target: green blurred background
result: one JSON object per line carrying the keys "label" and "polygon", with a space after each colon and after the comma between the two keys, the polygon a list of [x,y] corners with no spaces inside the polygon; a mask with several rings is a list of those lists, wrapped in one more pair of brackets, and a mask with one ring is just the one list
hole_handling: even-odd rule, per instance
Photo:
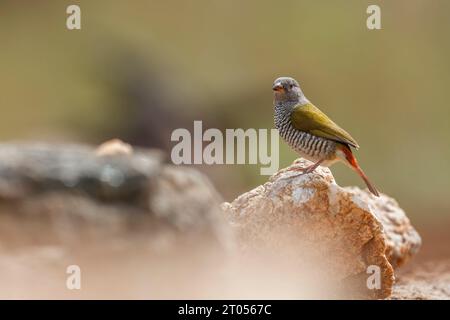
{"label": "green blurred background", "polygon": [[[287,75],[297,78],[308,98],[353,135],[362,146],[357,155],[364,169],[381,191],[395,197],[421,232],[431,237],[448,233],[450,205],[450,134],[448,97],[450,80],[450,0],[418,1],[335,1],[260,1],[214,0],[192,1],[0,1],[0,37],[2,45],[0,52],[0,141],[28,140],[73,141],[95,144],[117,137],[136,145],[161,148],[171,152],[170,134],[174,128],[185,127],[192,131],[193,120],[203,120],[203,128],[273,128],[273,117],[271,84],[276,77]],[[265,181],[267,177],[259,176],[259,167],[254,165],[203,167],[227,201]],[[81,5],[82,29],[74,32],[66,29],[66,7],[71,4]],[[335,165],[333,171],[339,184],[363,186],[358,176],[342,165]],[[368,30],[366,9],[371,3],[381,6],[382,30]],[[281,167],[291,163],[297,156],[281,141]]]}

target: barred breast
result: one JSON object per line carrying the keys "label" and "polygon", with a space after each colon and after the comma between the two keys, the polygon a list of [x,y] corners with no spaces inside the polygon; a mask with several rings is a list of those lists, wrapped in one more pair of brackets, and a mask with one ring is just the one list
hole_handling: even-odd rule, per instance
{"label": "barred breast", "polygon": [[281,137],[297,152],[303,157],[311,161],[315,162],[322,159],[331,159],[335,157],[336,146],[337,146],[336,142],[301,131],[297,129],[292,125],[290,117],[290,112],[285,112],[285,110],[277,110],[277,106],[275,109],[275,126],[278,130]]}

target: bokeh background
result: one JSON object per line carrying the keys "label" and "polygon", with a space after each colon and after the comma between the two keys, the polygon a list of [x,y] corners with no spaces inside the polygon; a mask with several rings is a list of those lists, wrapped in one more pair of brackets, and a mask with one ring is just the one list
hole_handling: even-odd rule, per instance
{"label": "bokeh background", "polygon": [[[364,169],[381,191],[396,198],[424,238],[423,257],[449,255],[450,205],[450,109],[448,96],[450,83],[450,0],[376,1],[347,0],[269,1],[205,0],[187,1],[11,1],[0,0],[0,141],[37,140],[98,144],[115,136],[135,145],[164,149],[170,154],[172,129],[183,127],[193,130],[193,120],[203,120],[203,128],[273,128],[273,117],[271,84],[276,77],[287,75],[298,79],[306,95],[319,107],[354,136],[362,146],[357,155]],[[225,165],[199,168],[208,174],[225,199],[229,200],[267,180],[256,165]],[[71,4],[81,5],[82,30],[66,30],[66,7]],[[366,29],[366,9],[371,3],[381,6],[382,30]],[[335,165],[332,170],[340,185],[363,185],[358,177],[342,165]],[[297,156],[281,141],[281,167],[290,164]]]}

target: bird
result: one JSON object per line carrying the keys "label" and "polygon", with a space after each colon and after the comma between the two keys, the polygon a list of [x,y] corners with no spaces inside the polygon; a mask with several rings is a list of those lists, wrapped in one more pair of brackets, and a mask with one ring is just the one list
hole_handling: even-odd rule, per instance
{"label": "bird", "polygon": [[359,165],[357,160],[353,154],[351,148],[359,149],[359,145],[351,135],[335,123],[330,118],[307,99],[296,80],[290,77],[279,77],[274,82],[272,88],[274,95],[274,118],[275,126],[283,140],[302,157],[314,163],[306,168],[298,168],[297,170],[303,173],[312,173],[319,165],[329,167],[337,162],[342,162],[352,169],[363,179],[369,190],[375,196],[379,197],[379,192],[370,181]]}

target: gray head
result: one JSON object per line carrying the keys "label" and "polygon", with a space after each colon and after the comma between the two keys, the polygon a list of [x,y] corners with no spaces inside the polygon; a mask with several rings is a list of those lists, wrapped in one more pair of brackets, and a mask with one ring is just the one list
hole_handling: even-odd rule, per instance
{"label": "gray head", "polygon": [[299,103],[303,104],[309,102],[304,95],[300,88],[299,84],[295,79],[288,77],[280,77],[275,80],[272,88],[274,92],[274,98],[275,104],[282,102],[290,102]]}

